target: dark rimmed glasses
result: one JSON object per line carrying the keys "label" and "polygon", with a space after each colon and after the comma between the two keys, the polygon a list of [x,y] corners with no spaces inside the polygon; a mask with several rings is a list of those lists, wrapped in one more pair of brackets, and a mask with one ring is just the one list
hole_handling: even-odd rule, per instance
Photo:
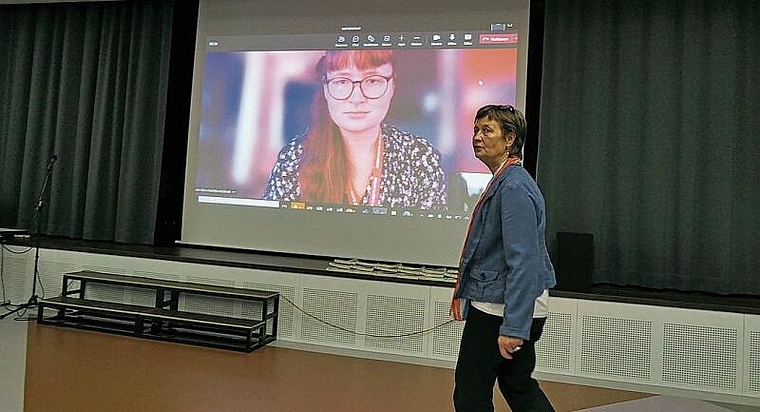
{"label": "dark rimmed glasses", "polygon": [[345,100],[349,98],[358,84],[363,96],[369,99],[376,99],[382,97],[387,91],[389,82],[393,79],[393,76],[371,75],[360,80],[355,81],[345,77],[335,77],[330,79],[324,78],[322,83],[326,85],[327,92],[333,99],[340,100]]}

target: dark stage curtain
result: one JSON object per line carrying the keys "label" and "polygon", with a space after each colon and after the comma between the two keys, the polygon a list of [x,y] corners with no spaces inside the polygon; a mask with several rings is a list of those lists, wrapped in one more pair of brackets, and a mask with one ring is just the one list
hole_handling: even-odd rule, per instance
{"label": "dark stage curtain", "polygon": [[544,63],[537,179],[546,196],[550,237],[559,232],[592,233],[594,240],[593,282],[692,291],[760,295],[760,90],[760,3],[751,0],[737,1],[675,0],[668,1],[546,0],[545,13]]}
{"label": "dark stage curtain", "polygon": [[58,157],[39,217],[41,233],[75,238],[133,243],[151,243],[153,239],[160,174],[171,40],[173,1],[126,1],[120,2],[67,3],[40,5],[0,6],[0,155],[0,225],[34,229],[36,220],[33,215],[46,172],[47,160],[54,155]]}

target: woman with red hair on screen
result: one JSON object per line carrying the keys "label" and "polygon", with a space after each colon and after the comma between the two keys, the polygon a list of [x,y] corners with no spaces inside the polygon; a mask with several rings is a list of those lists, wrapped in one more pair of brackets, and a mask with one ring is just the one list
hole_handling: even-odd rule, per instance
{"label": "woman with red hair on screen", "polygon": [[311,126],[305,134],[294,138],[281,151],[269,178],[264,194],[265,199],[290,201],[297,200],[315,203],[431,209],[441,208],[445,203],[445,177],[440,154],[427,140],[399,129],[385,121],[396,87],[392,51],[388,50],[327,51],[320,59],[316,68],[317,76],[323,87],[316,97]]}

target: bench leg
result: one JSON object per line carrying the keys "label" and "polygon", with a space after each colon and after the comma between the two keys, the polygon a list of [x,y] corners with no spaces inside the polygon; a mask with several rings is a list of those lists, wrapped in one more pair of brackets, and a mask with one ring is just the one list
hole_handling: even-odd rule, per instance
{"label": "bench leg", "polygon": [[134,331],[137,336],[141,336],[143,334],[144,328],[144,318],[142,317],[137,317],[135,321],[135,327]]}
{"label": "bench leg", "polygon": [[43,305],[42,304],[38,304],[38,308],[37,319],[38,323],[44,323],[43,317],[44,311]]}
{"label": "bench leg", "polygon": [[253,329],[249,330],[248,329],[246,336],[246,342],[245,347],[247,351],[251,351],[252,349],[252,341]]}
{"label": "bench leg", "polygon": [[273,312],[272,317],[272,333],[271,335],[273,339],[276,339],[277,335],[278,320],[279,306],[279,295],[274,298]]}

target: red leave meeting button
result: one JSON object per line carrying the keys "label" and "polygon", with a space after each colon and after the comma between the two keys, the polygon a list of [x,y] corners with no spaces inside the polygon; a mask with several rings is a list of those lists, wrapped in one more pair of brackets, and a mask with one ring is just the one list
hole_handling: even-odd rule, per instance
{"label": "red leave meeting button", "polygon": [[483,45],[494,44],[518,44],[518,33],[490,33],[488,34],[479,34],[479,44]]}

